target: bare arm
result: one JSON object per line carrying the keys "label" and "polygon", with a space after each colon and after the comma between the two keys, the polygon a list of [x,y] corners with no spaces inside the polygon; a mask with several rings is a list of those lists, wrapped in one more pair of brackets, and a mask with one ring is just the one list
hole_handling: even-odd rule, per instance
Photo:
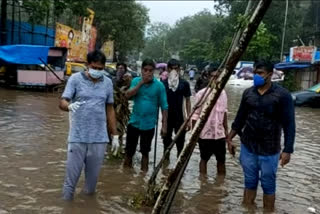
{"label": "bare arm", "polygon": [[62,98],[60,101],[59,106],[60,109],[64,111],[68,111],[67,112],[69,111],[68,107],[70,103],[69,104],[69,100],[68,102],[67,100]]}
{"label": "bare arm", "polygon": [[167,125],[168,111],[166,110],[162,110],[162,127],[161,134],[163,137],[166,136],[167,132]]}
{"label": "bare arm", "polygon": [[111,133],[113,135],[117,135],[116,119],[115,112],[113,105],[114,104],[107,104],[106,107],[107,118],[108,124],[108,129],[109,133]]}
{"label": "bare arm", "polygon": [[225,112],[224,115],[223,125],[225,130],[225,134],[227,138],[228,135],[228,125],[227,112]]}
{"label": "bare arm", "polygon": [[187,117],[190,115],[191,111],[191,104],[190,97],[187,97],[186,100],[186,104],[185,102],[186,106],[186,109]]}
{"label": "bare arm", "polygon": [[133,88],[128,90],[127,90],[125,94],[128,99],[136,95],[140,88],[143,84],[145,82],[141,81]]}

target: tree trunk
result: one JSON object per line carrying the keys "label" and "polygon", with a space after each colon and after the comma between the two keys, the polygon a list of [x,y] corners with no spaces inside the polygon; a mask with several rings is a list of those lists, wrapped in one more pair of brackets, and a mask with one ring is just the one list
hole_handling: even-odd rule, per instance
{"label": "tree trunk", "polygon": [[172,202],[186,167],[194,149],[200,134],[215,104],[233,71],[238,61],[245,51],[250,41],[257,29],[272,0],[260,0],[259,4],[251,17],[249,22],[242,34],[237,45],[233,46],[231,53],[226,61],[225,65],[219,71],[219,76],[217,80],[217,84],[212,83],[210,88],[214,88],[212,92],[209,96],[203,108],[199,119],[196,124],[189,142],[184,148],[180,156],[179,157],[174,170],[170,173],[160,192],[160,194],[154,207],[152,212],[153,214],[164,213],[168,213]]}

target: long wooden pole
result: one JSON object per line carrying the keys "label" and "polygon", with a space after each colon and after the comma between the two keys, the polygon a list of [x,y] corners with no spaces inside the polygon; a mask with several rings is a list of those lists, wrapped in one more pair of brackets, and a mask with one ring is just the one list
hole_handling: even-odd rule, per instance
{"label": "long wooden pole", "polygon": [[[177,140],[181,134],[185,129],[187,124],[191,121],[191,117],[194,113],[202,104],[204,100],[208,97],[209,93],[211,93],[212,89],[213,88],[206,88],[204,95],[195,105],[190,115],[188,116],[186,120],[179,129],[173,140],[169,146],[167,148],[165,152],[157,166],[155,167],[153,172],[149,180],[148,184],[147,195],[147,199],[148,201],[152,201],[155,193],[154,189],[156,184],[156,179],[159,172],[165,160],[165,158],[169,155],[171,150],[175,144]],[[241,24],[239,24],[238,29],[238,31],[234,34],[232,42],[229,47],[227,53],[220,66],[219,69],[224,65],[229,56],[231,52],[232,48],[234,48],[234,44],[237,44],[239,40],[240,36],[243,31],[242,32]],[[249,0],[244,15],[247,16],[251,10],[253,4],[253,0]],[[213,84],[212,83],[215,79],[210,79],[209,85]]]}
{"label": "long wooden pole", "polygon": [[260,0],[247,26],[243,32],[239,40],[238,44],[231,51],[231,53],[226,61],[225,65],[219,70],[220,74],[217,80],[217,84],[212,83],[211,87],[214,88],[212,92],[207,99],[207,101],[204,106],[201,113],[200,118],[196,123],[195,127],[192,132],[192,135],[188,144],[184,148],[180,156],[179,157],[174,169],[169,175],[166,181],[163,185],[155,205],[152,212],[154,214],[164,213],[168,213],[172,202],[179,184],[183,175],[185,169],[191,156],[196,144],[200,134],[215,104],[233,71],[238,61],[245,51],[250,41],[257,29],[272,0]]}

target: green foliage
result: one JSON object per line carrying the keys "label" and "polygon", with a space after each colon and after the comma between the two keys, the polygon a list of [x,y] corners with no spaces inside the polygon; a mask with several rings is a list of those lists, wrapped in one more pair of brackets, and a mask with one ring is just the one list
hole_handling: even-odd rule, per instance
{"label": "green foliage", "polygon": [[245,54],[242,59],[245,60],[250,60],[259,58],[264,59],[269,59],[271,60],[273,55],[273,51],[272,44],[277,38],[269,32],[264,23],[260,23],[259,27],[251,41],[247,49]]}
{"label": "green foliage", "polygon": [[[213,14],[205,10],[192,16],[185,17],[177,22],[173,27],[166,31],[166,36],[161,33],[158,40],[154,39],[150,43],[147,37],[145,49],[151,50],[153,46],[155,51],[150,56],[157,59],[163,56],[169,57],[173,53],[179,53],[181,59],[190,64],[196,61],[221,61],[224,57],[229,47],[235,32],[239,26],[243,28],[248,22],[250,16],[244,16],[248,1],[219,0],[213,5],[217,13]],[[266,58],[276,62],[280,59],[281,45],[285,12],[286,1],[273,1],[256,33],[250,43],[242,59],[252,61],[258,58]],[[298,41],[298,35],[307,46],[316,28],[316,18],[317,16],[316,5],[320,6],[320,2],[307,0],[298,2],[289,1],[289,7],[287,21],[286,34],[284,46],[284,53],[288,52],[290,47],[302,44]],[[166,47],[164,50],[161,44],[153,45],[159,40],[166,42]],[[250,15],[258,2],[252,1],[251,10]],[[152,38],[156,38],[158,33],[155,30]],[[146,55],[151,51],[145,51]]]}
{"label": "green foliage", "polygon": [[282,86],[290,91],[296,91],[300,90],[300,89],[295,81],[295,72],[291,71],[289,72],[285,72],[285,75],[283,83],[281,84]]}
{"label": "green foliage", "polygon": [[96,25],[98,32],[98,39],[97,43],[101,45],[104,41],[109,40],[115,40],[115,49],[120,53],[119,57],[122,61],[128,53],[134,50],[143,48],[144,42],[144,36],[146,25],[149,22],[148,11],[143,5],[132,0],[124,1],[107,1],[93,0],[90,6],[95,11],[95,15],[94,24]]}
{"label": "green foliage", "polygon": [[87,10],[86,10],[89,4],[88,1],[74,0],[22,0],[22,7],[28,11],[29,19],[28,21],[35,24],[39,24],[43,23],[48,12],[52,11],[51,14],[53,14],[53,20],[55,20],[61,17],[66,15],[65,12],[68,11],[70,15],[71,13],[74,19],[75,16],[83,16],[87,14]]}
{"label": "green foliage", "polygon": [[168,33],[171,29],[169,25],[164,23],[158,22],[160,23],[155,23],[150,25],[147,30],[147,36],[145,40],[145,47],[143,50],[143,55],[144,57],[148,57],[154,59],[159,62],[164,62],[168,61],[170,56],[169,49],[167,43],[168,43],[168,39],[167,35]]}

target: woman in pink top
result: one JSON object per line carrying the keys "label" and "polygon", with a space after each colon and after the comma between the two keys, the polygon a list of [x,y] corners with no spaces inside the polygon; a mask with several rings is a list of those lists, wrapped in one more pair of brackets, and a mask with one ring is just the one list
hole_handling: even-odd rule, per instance
{"label": "woman in pink top", "polygon": [[[211,112],[207,122],[200,135],[199,142],[198,140],[199,145],[200,153],[201,160],[199,165],[201,174],[207,174],[207,163],[213,154],[216,156],[217,164],[217,170],[218,174],[225,174],[225,163],[226,147],[226,143],[225,139],[227,135],[228,131],[227,118],[227,96],[225,91],[223,90],[220,95],[214,107]],[[192,116],[193,124],[199,119],[202,108],[202,104]],[[196,93],[196,103],[199,101],[205,92],[206,88],[205,88]],[[210,65],[209,70],[209,74],[214,77],[216,75],[216,67]]]}

